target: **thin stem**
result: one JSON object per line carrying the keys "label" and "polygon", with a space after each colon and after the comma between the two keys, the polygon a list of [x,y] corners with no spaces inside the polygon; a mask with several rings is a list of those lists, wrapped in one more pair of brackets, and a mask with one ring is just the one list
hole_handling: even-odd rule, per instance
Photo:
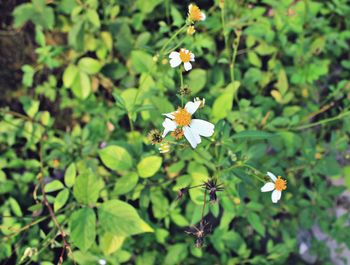
{"label": "thin stem", "polygon": [[204,193],[204,198],[202,211],[201,218],[201,223],[203,221],[205,209],[206,203],[207,190],[205,190]]}
{"label": "thin stem", "polygon": [[346,116],[350,115],[350,111],[346,111],[346,112],[341,113],[338,115],[334,117],[329,118],[313,123],[300,126],[291,129],[298,130],[302,130],[310,128],[315,126],[322,125],[323,125],[327,123],[341,119]]}
{"label": "thin stem", "polygon": [[[183,77],[182,69],[180,66],[179,70],[180,80],[180,88],[182,89],[184,88],[184,84]],[[181,94],[181,104],[182,108],[184,104],[184,97],[182,92]]]}
{"label": "thin stem", "polygon": [[[235,63],[237,55],[237,53],[241,36],[241,32],[240,30],[236,30],[235,33],[236,33],[236,37],[234,41],[233,49],[233,54],[230,66],[230,72],[231,82],[234,82],[235,78],[234,77],[234,71]],[[236,94],[237,96],[237,93]]]}
{"label": "thin stem", "polygon": [[163,58],[163,53],[166,47],[173,41],[175,37],[181,33],[187,26],[187,24],[186,24],[182,27],[176,32],[175,33],[168,41],[164,44],[159,53],[161,58],[162,56]]}

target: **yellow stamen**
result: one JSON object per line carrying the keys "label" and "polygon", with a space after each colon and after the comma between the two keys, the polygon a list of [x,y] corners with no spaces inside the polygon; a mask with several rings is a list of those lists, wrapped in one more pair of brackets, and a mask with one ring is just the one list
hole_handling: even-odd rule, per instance
{"label": "yellow stamen", "polygon": [[181,49],[179,53],[180,54],[180,58],[183,63],[189,62],[191,58],[191,55],[189,51],[187,53],[185,49]]}
{"label": "yellow stamen", "polygon": [[190,4],[189,6],[189,10],[188,17],[190,21],[198,21],[202,20],[203,16],[201,11],[198,6],[194,5],[195,4]]}
{"label": "yellow stamen", "polygon": [[281,178],[281,176],[278,176],[277,180],[275,182],[275,189],[279,191],[285,190],[287,187],[287,181]]}
{"label": "yellow stamen", "polygon": [[191,114],[185,109],[180,108],[173,114],[174,116],[174,121],[175,121],[177,125],[182,126],[188,126],[190,124],[191,120]]}

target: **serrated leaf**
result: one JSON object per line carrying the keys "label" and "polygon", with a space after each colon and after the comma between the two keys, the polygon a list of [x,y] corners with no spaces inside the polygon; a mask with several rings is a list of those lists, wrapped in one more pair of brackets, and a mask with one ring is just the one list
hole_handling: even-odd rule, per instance
{"label": "serrated leaf", "polygon": [[260,217],[256,214],[252,212],[248,214],[247,218],[249,222],[254,229],[255,230],[262,236],[265,236],[265,228],[261,221]]}
{"label": "serrated leaf", "polygon": [[125,237],[113,235],[108,233],[104,233],[100,238],[100,247],[105,255],[108,255],[113,253],[118,250],[122,246],[125,239]]}
{"label": "serrated leaf", "polygon": [[70,237],[74,244],[81,250],[85,252],[90,248],[95,241],[96,233],[96,218],[95,214],[93,210],[89,208],[83,208],[76,211],[71,215],[69,224],[70,230]]}
{"label": "serrated leaf", "polygon": [[120,195],[121,195],[125,194],[129,192],[135,187],[137,183],[139,178],[137,174],[135,172],[131,172],[124,175],[119,179],[116,182],[114,189],[113,194]]}
{"label": "serrated leaf", "polygon": [[74,196],[79,203],[87,205],[94,205],[96,202],[99,196],[99,192],[101,188],[98,182],[98,178],[97,177],[91,170],[87,170],[79,175],[77,178],[73,187],[73,192]]}
{"label": "serrated leaf", "polygon": [[267,139],[272,137],[276,135],[267,132],[261,131],[254,131],[246,130],[248,131],[244,131],[234,134],[236,135],[231,136],[232,139],[256,139]]}
{"label": "serrated leaf", "polygon": [[110,200],[100,205],[98,209],[99,222],[100,226],[106,233],[110,233],[114,235],[127,237],[128,236],[142,233],[147,232],[153,232],[153,229],[144,221],[140,218],[137,212],[134,207],[127,203],[119,200]]}
{"label": "serrated leaf", "polygon": [[64,186],[61,181],[57,180],[53,180],[53,181],[46,184],[44,190],[45,188],[45,192],[48,193],[63,189],[64,187]]}

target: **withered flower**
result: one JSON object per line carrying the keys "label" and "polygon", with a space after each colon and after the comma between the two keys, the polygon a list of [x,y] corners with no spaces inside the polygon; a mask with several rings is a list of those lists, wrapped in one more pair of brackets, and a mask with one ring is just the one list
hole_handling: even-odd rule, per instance
{"label": "withered flower", "polygon": [[163,140],[162,134],[159,130],[155,129],[154,129],[150,131],[148,135],[148,138],[153,145],[156,144],[158,144],[162,142]]}
{"label": "withered flower", "polygon": [[190,235],[192,235],[196,238],[195,242],[195,246],[199,248],[201,248],[203,245],[205,236],[210,233],[211,229],[211,227],[209,227],[209,223],[202,219],[198,226],[191,226],[190,230],[186,231],[185,232]]}
{"label": "withered flower", "polygon": [[211,179],[204,183],[204,189],[205,189],[209,192],[210,202],[212,203],[216,203],[217,201],[217,196],[216,192],[224,190],[223,185],[222,183],[218,183],[217,180],[218,179]]}

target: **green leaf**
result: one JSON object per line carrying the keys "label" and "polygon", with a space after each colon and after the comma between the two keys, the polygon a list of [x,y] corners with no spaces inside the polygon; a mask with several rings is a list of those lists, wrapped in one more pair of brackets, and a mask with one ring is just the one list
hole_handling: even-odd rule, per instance
{"label": "green leaf", "polygon": [[138,162],[137,169],[138,173],[140,177],[144,178],[148,178],[153,176],[160,168],[162,163],[162,158],[158,156],[151,156],[143,158],[139,163]]}
{"label": "green leaf", "polygon": [[57,180],[53,180],[53,181],[48,183],[47,185],[46,183],[44,190],[45,188],[45,192],[48,193],[63,189],[64,187],[64,186],[61,181]]}
{"label": "green leaf", "polygon": [[148,72],[151,68],[154,62],[153,61],[152,56],[142,51],[137,51],[137,50],[131,52],[131,60],[132,66],[136,73]]}
{"label": "green leaf", "polygon": [[280,93],[284,96],[288,89],[288,81],[287,76],[284,70],[285,69],[281,69],[278,74],[278,80],[276,84],[276,86]]}
{"label": "green leaf", "polygon": [[84,72],[80,71],[73,83],[71,88],[75,96],[81,99],[86,99],[90,94],[92,89],[91,88],[91,82],[89,76]]}
{"label": "green leaf", "polygon": [[188,83],[187,83],[192,94],[194,95],[196,94],[203,89],[206,83],[207,75],[205,70],[199,69],[193,69],[189,74],[189,78]]}
{"label": "green leaf", "polygon": [[70,88],[77,77],[79,71],[78,67],[72,64],[70,64],[65,70],[63,74],[63,83],[66,88]]}
{"label": "green leaf", "polygon": [[239,81],[235,81],[235,82],[228,85],[223,93],[218,97],[216,99],[213,104],[212,113],[211,113],[215,122],[223,118],[226,118],[230,110],[232,109],[234,97],[237,92],[240,85]]}
{"label": "green leaf", "polygon": [[117,195],[121,195],[125,194],[129,192],[135,187],[137,183],[139,178],[137,174],[135,172],[131,172],[124,175],[119,179],[117,181],[114,188],[113,194]]}
{"label": "green leaf", "polygon": [[145,222],[140,218],[137,212],[134,207],[127,203],[119,200],[112,200],[105,202],[98,208],[99,222],[100,226],[106,233],[110,233],[114,235],[127,237],[128,236],[142,233],[147,232],[153,232],[153,229]]}
{"label": "green leaf", "polygon": [[22,217],[23,215],[21,208],[17,201],[17,200],[13,199],[15,198],[10,197],[8,201],[9,201],[11,209],[16,216],[18,217]]}
{"label": "green leaf", "polygon": [[90,170],[88,170],[80,174],[76,180],[73,188],[73,192],[74,196],[78,202],[87,205],[91,205],[95,204],[99,196],[99,192],[101,188],[101,187],[98,182],[99,181],[95,174]]}
{"label": "green leaf", "polygon": [[169,265],[182,264],[182,260],[183,262],[186,258],[188,254],[187,244],[178,243],[178,244],[173,245],[169,246],[167,254],[164,261],[164,265]]}
{"label": "green leaf", "polygon": [[31,66],[26,64],[22,66],[21,70],[23,71],[22,84],[27,87],[31,87],[33,83],[33,79],[35,72],[34,68]]}
{"label": "green leaf", "polygon": [[66,203],[69,197],[69,190],[65,188],[66,189],[64,189],[58,193],[54,201],[54,211],[56,212],[63,207]]}
{"label": "green leaf", "polygon": [[256,214],[252,212],[250,213],[249,213],[247,217],[248,221],[254,229],[255,230],[262,236],[265,236],[265,228],[261,221],[260,217]]}
{"label": "green leaf", "polygon": [[81,250],[85,252],[90,248],[95,241],[96,233],[96,218],[95,214],[93,210],[89,208],[83,208],[76,211],[71,215],[69,224],[70,230],[70,237],[73,243]]}
{"label": "green leaf", "polygon": [[74,163],[70,164],[65,173],[64,179],[66,187],[72,187],[74,185],[76,177],[76,168]]}
{"label": "green leaf", "polygon": [[95,74],[99,72],[102,66],[100,62],[97,60],[92,58],[86,57],[79,59],[78,65],[79,69],[84,72],[88,74]]}
{"label": "green leaf", "polygon": [[253,140],[260,139],[267,139],[275,136],[276,135],[267,132],[261,131],[254,131],[246,130],[248,131],[244,131],[234,134],[236,135],[231,136],[232,139],[255,139]]}
{"label": "green leaf", "polygon": [[122,246],[125,239],[125,237],[113,235],[108,233],[104,233],[100,238],[100,247],[103,252],[105,255],[109,255],[113,253],[118,250]]}
{"label": "green leaf", "polygon": [[127,150],[122,147],[114,145],[105,148],[99,151],[99,156],[103,163],[109,168],[113,170],[119,171],[123,171],[127,170],[131,168],[133,163],[132,157],[130,155]]}
{"label": "green leaf", "polygon": [[248,59],[251,64],[260,68],[261,68],[262,64],[261,60],[260,59],[256,53],[251,51],[249,52],[248,53]]}

